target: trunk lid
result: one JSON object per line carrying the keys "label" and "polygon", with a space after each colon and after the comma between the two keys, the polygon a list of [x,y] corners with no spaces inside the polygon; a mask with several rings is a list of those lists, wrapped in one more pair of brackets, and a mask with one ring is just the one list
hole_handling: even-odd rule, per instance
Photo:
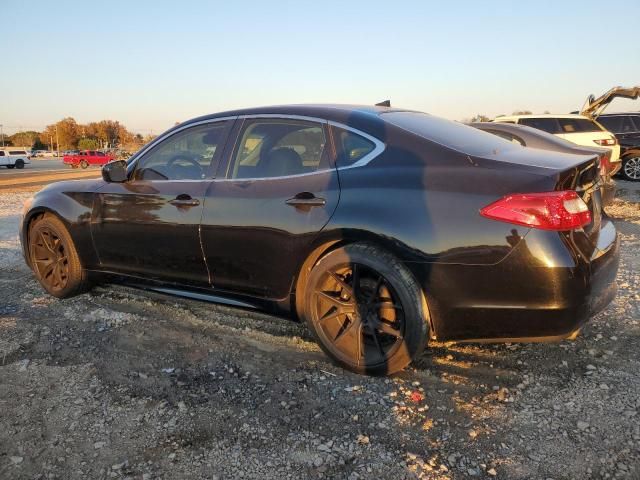
{"label": "trunk lid", "polygon": [[588,97],[584,104],[580,113],[583,115],[593,118],[597,118],[615,98],[624,98],[634,100],[638,99],[640,96],[640,86],[628,88],[618,86],[611,89],[596,99],[593,94]]}

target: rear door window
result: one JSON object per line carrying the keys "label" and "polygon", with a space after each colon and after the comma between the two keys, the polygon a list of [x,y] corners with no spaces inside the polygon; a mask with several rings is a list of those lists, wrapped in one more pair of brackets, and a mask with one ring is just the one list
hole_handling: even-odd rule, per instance
{"label": "rear door window", "polygon": [[563,133],[557,118],[521,118],[518,123],[524,125],[553,134]]}
{"label": "rear door window", "polygon": [[602,131],[599,125],[591,120],[584,118],[559,118],[558,121],[562,130],[561,133],[567,134],[574,133],[597,132]]}
{"label": "rear door window", "polygon": [[269,178],[304,174],[326,169],[330,167],[329,154],[323,125],[310,122],[283,119],[281,120],[254,120],[246,122],[241,133],[234,157],[230,177],[234,179],[263,178]]}

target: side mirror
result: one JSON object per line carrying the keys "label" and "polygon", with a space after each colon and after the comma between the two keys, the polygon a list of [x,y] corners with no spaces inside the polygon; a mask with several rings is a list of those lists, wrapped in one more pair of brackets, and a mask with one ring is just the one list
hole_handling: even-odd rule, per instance
{"label": "side mirror", "polygon": [[118,161],[113,161],[106,164],[102,167],[102,176],[105,182],[110,183],[124,183],[127,179],[127,163],[123,159]]}

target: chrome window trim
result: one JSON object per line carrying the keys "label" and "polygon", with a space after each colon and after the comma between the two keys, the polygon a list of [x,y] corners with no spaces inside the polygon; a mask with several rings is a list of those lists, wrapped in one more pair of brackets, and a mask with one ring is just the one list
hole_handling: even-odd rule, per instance
{"label": "chrome window trim", "polygon": [[[262,118],[305,121],[323,124],[339,128],[355,133],[370,141],[374,144],[374,149],[356,162],[354,164],[335,168],[338,171],[361,167],[366,165],[383,152],[386,148],[386,144],[379,139],[357,129],[341,123],[311,116],[282,114],[250,114],[234,116],[220,117],[187,124],[160,136],[135,155],[130,164],[133,170],[138,161],[150,150],[161,142],[182,131],[188,128],[210,123],[233,120],[256,119]],[[253,181],[278,180],[320,174],[331,170],[325,169],[305,173],[273,177],[260,177],[236,179],[230,178],[214,178],[179,180],[172,180],[172,182],[192,182],[213,181],[217,182],[224,181],[240,182]],[[159,182],[165,182],[169,180],[155,180]]]}
{"label": "chrome window trim", "polygon": [[337,170],[343,170],[365,166],[369,163],[386,149],[386,144],[377,138],[359,130],[337,122],[329,121],[329,125],[349,131],[362,137],[370,141],[375,145],[373,150],[353,164],[351,165],[341,167],[337,167]]}
{"label": "chrome window trim", "polygon": [[[261,118],[306,121],[334,126],[357,134],[370,141],[374,144],[374,149],[352,165],[340,167],[336,166],[334,168],[338,171],[365,166],[384,151],[386,146],[382,141],[362,131],[341,123],[316,117],[298,115],[278,114],[250,114],[238,116],[238,119],[257,119]],[[212,180],[214,181],[234,181],[232,182],[254,181],[277,180],[314,175],[324,173],[331,169],[324,169],[311,172],[273,177],[266,177],[240,178],[236,179],[232,178],[218,178]]]}

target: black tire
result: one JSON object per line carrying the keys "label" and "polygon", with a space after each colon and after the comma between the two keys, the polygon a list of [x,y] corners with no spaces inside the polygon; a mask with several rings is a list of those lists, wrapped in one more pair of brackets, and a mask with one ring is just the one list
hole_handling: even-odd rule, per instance
{"label": "black tire", "polygon": [[67,229],[60,219],[50,214],[46,214],[33,222],[29,229],[29,256],[31,265],[37,279],[49,294],[59,298],[67,298],[83,292],[88,288],[87,274],[83,268],[75,246]]}
{"label": "black tire", "polygon": [[622,159],[622,164],[621,168],[620,173],[624,179],[632,181],[640,181],[640,154],[636,154]]}
{"label": "black tire", "polygon": [[12,169],[16,166],[14,165],[7,165],[8,170],[9,169]]}
{"label": "black tire", "polygon": [[88,168],[88,162],[86,160],[82,160],[79,165],[80,165],[81,168],[84,169]]}
{"label": "black tire", "polygon": [[15,163],[15,167],[18,169],[23,169],[25,165],[25,164],[23,160],[17,160]]}
{"label": "black tire", "polygon": [[304,295],[304,319],[325,353],[340,366],[360,374],[382,375],[394,373],[403,369],[424,350],[427,344],[429,331],[428,312],[423,293],[410,271],[393,255],[372,245],[357,243],[336,249],[323,256],[312,269],[307,280]]}

